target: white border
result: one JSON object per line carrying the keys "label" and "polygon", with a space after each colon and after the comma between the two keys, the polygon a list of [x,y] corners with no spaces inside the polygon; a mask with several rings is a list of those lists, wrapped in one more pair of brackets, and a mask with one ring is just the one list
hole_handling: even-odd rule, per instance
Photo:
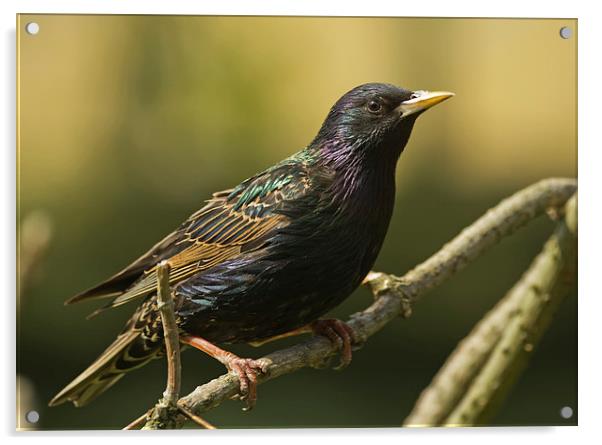
{"label": "white border", "polygon": [[[1,256],[4,287],[2,298],[6,303],[2,328],[7,341],[5,363],[0,368],[4,385],[3,400],[0,406],[4,432],[12,439],[14,434],[14,304],[10,303],[14,297],[15,164],[14,69],[14,41],[15,13],[119,13],[123,14],[300,15],[489,17],[562,17],[579,19],[579,129],[580,237],[580,241],[579,298],[579,428],[517,428],[437,430],[272,430],[259,432],[237,431],[204,432],[195,432],[195,437],[182,437],[178,440],[219,440],[224,442],[259,439],[266,443],[304,444],[321,436],[325,439],[361,443],[372,437],[384,442],[396,442],[416,439],[466,445],[472,443],[504,444],[516,440],[545,440],[548,444],[565,443],[578,435],[580,443],[594,441],[599,428],[601,367],[600,360],[599,330],[602,296],[594,281],[599,268],[594,248],[600,245],[600,204],[602,197],[600,178],[602,143],[599,129],[602,103],[599,84],[602,77],[600,66],[601,16],[595,10],[596,2],[579,0],[535,2],[507,0],[494,3],[464,0],[444,1],[427,0],[410,2],[373,0],[369,1],[351,0],[338,1],[246,0],[195,2],[188,0],[52,0],[26,0],[18,2],[0,1],[2,27],[2,68],[0,72],[4,102],[0,108],[0,131],[6,145],[2,151],[2,205]],[[107,435],[117,436],[121,433],[19,433],[20,440],[48,440],[63,443],[105,443]],[[143,440],[155,443],[165,436],[146,434]],[[179,432],[180,436],[191,436],[190,432]],[[571,118],[572,110],[567,110],[567,118]],[[127,440],[141,440],[129,436]]]}
{"label": "white border", "polygon": [[307,0],[303,1],[259,0],[231,0],[227,2],[211,1],[192,2],[184,0],[146,0],[142,1],[104,0],[54,0],[50,2],[39,0],[23,0],[16,3],[19,12],[31,13],[35,12],[76,13],[171,14],[286,15],[330,15],[375,16],[383,15],[400,16],[439,16],[486,17],[490,16],[501,17],[561,17],[566,18],[575,17],[582,8],[579,1],[568,2],[555,0],[547,1],[543,7],[540,3],[515,0],[509,0],[487,5],[469,1],[457,1],[451,2],[426,0],[419,2],[394,2],[379,0],[366,1],[346,0]]}

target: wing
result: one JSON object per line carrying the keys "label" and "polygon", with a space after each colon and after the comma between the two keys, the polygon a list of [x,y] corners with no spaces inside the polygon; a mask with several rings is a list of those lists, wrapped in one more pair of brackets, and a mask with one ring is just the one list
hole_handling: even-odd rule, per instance
{"label": "wing", "polygon": [[135,299],[149,295],[155,291],[157,282],[156,265],[163,260],[168,260],[171,266],[170,281],[172,285],[210,268],[245,251],[258,249],[276,230],[289,224],[291,217],[279,212],[284,205],[305,195],[312,186],[306,162],[286,161],[247,180],[234,189],[214,194],[212,199],[178,228],[128,267],[100,285],[71,299],[68,303],[95,298],[115,297],[110,303],[92,314],[93,315],[111,307],[119,306]]}
{"label": "wing", "polygon": [[[186,229],[190,224],[196,213],[179,226],[180,227],[156,244],[146,253],[125,268],[101,283],[76,295],[65,302],[65,304],[70,304],[85,300],[106,298],[119,295],[126,291],[130,286],[140,279],[144,272],[150,269],[164,259],[168,259],[185,249],[187,246],[180,242]],[[212,208],[223,204],[226,197],[234,190],[230,189],[212,194],[213,198],[207,201],[205,206],[197,212],[199,213]]]}

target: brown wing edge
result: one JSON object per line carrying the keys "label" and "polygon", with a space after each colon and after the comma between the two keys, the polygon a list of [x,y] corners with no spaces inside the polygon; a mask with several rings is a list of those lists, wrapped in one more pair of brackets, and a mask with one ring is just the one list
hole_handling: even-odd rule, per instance
{"label": "brown wing edge", "polygon": [[156,244],[148,251],[128,266],[116,274],[96,285],[72,297],[65,301],[65,305],[69,305],[75,303],[86,300],[91,300],[107,298],[118,296],[124,292],[138,280],[145,271],[153,267],[164,258],[166,253],[173,253],[168,248],[177,244],[179,231],[194,219],[194,217],[227,197],[231,193],[233,189],[229,189],[213,193],[212,198],[206,201],[206,205],[201,208],[185,221],[181,227],[168,235]]}
{"label": "brown wing edge", "polygon": [[97,285],[76,295],[65,301],[65,306],[82,301],[107,298],[119,295],[126,291],[129,287],[135,283],[146,270],[151,268],[163,259],[161,254],[166,252],[165,247],[172,245],[177,237],[177,229],[155,245],[148,251],[124,269]]}
{"label": "brown wing edge", "polygon": [[122,293],[138,279],[145,269],[143,266],[139,268],[133,269],[129,268],[113,276],[97,285],[78,294],[65,301],[64,305],[68,305],[85,300],[90,300],[106,298],[116,296]]}

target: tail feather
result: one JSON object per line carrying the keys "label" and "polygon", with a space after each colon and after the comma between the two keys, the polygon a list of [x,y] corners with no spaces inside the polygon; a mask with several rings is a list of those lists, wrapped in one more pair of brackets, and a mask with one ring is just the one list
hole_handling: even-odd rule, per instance
{"label": "tail feather", "polygon": [[97,360],[62,390],[49,402],[49,406],[55,406],[68,401],[73,402],[75,406],[80,407],[87,404],[114,384],[128,372],[142,366],[162,353],[162,341],[151,341],[143,336],[143,331],[136,329],[130,329],[121,334],[101,355]]}

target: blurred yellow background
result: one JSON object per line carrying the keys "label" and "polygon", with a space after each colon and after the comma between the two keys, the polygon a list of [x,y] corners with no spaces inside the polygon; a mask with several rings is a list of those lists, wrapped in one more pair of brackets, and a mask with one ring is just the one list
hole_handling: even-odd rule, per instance
{"label": "blurred yellow background", "polygon": [[[48,251],[21,297],[18,348],[20,374],[31,381],[42,428],[120,428],[149,407],[162,391],[164,367],[160,361],[131,374],[90,406],[80,410],[64,406],[50,410],[43,407],[49,398],[97,356],[119,331],[132,307],[88,321],[82,319],[94,306],[62,307],[63,300],[120,269],[196,210],[213,191],[228,188],[305,146],[313,138],[331,105],[346,91],[364,82],[389,82],[411,89],[450,90],[457,96],[420,118],[398,166],[398,194],[395,215],[376,268],[399,274],[418,263],[501,198],[534,181],[551,176],[576,176],[576,20],[369,18],[22,15],[18,19],[19,219],[41,210],[54,227]],[[307,371],[261,386],[257,410],[243,415],[235,402],[219,408],[207,417],[219,426],[379,426],[400,424],[419,394],[456,343],[520,275],[551,230],[551,223],[540,220],[419,303],[413,318],[386,329],[354,357],[355,363],[343,373]],[[572,298],[526,372],[495,424],[568,423],[557,414],[563,405],[576,402],[576,298]],[[204,357],[187,352],[183,368],[187,390],[219,374],[222,368]],[[368,304],[366,291],[359,291],[336,313],[343,316]],[[382,378],[403,380],[396,392],[377,385]],[[287,343],[258,349],[241,347],[237,350],[257,356]],[[38,22],[41,31],[33,37],[23,30],[28,22]],[[572,26],[574,37],[565,41],[558,34],[562,26]],[[394,366],[382,363],[382,352],[390,353]]]}

